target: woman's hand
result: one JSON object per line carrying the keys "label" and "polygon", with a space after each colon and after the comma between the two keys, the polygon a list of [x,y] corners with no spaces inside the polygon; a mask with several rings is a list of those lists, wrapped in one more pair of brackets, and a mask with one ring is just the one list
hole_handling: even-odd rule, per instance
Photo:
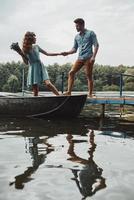
{"label": "woman's hand", "polygon": [[21,55],[23,60],[25,64],[28,64],[28,58],[27,57],[23,52],[19,46],[18,42],[16,43],[12,43],[10,47],[12,49],[18,53],[20,55]]}

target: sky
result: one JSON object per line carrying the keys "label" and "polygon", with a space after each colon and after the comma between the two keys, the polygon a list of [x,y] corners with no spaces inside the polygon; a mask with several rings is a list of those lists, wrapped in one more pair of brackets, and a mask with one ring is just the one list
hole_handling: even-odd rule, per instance
{"label": "sky", "polygon": [[[11,42],[18,42],[21,47],[23,38],[26,31],[32,31],[36,33],[37,39],[37,43],[40,47],[48,52],[60,52],[70,50],[73,46],[74,38],[77,33],[75,28],[74,19],[79,18],[83,18],[85,21],[85,25],[87,29],[92,30],[96,33],[100,47],[96,59],[97,64],[116,66],[121,65],[134,66],[134,50],[133,46],[134,40],[134,0],[70,0],[4,0],[0,0],[0,63],[16,61],[21,61],[21,57],[17,53],[10,49]],[[57,63],[59,64],[72,63],[77,59],[78,53],[64,57],[60,56],[53,57],[42,55],[41,58],[42,62],[46,65]]]}

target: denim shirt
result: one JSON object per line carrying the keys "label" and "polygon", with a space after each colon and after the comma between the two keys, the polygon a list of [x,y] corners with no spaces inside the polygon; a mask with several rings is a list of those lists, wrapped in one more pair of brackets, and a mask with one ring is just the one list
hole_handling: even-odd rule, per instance
{"label": "denim shirt", "polygon": [[73,47],[77,52],[78,47],[79,49],[78,59],[80,59],[84,60],[91,57],[93,54],[92,46],[93,48],[93,46],[96,47],[99,45],[98,42],[96,35],[94,32],[89,30],[85,29],[85,32],[81,35],[82,34],[77,34],[75,37],[74,41],[74,45]]}

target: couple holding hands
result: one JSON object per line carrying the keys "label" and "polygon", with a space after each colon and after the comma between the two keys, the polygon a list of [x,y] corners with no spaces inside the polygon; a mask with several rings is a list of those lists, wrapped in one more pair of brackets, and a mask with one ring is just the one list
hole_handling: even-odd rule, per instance
{"label": "couple holding hands", "polygon": [[49,53],[41,48],[37,45],[36,44],[36,37],[35,33],[31,32],[27,32],[24,36],[22,48],[23,49],[18,52],[22,57],[24,63],[29,65],[28,73],[27,84],[32,86],[32,88],[34,96],[38,96],[39,88],[39,84],[43,82],[47,87],[50,91],[51,91],[56,95],[60,95],[58,91],[55,86],[51,83],[47,70],[43,63],[41,61],[39,55],[39,53],[41,53],[48,56],[56,56],[61,55],[65,56],[76,53],[78,48],[79,49],[79,53],[78,58],[74,64],[69,72],[68,77],[68,88],[64,95],[71,95],[71,92],[73,87],[75,75],[84,65],[85,73],[87,78],[88,84],[89,96],[92,97],[93,87],[92,72],[95,59],[99,46],[96,35],[94,32],[85,28],[85,23],[83,19],[82,18],[78,18],[74,20],[74,21],[77,32],[79,32],[75,37],[74,41],[74,45],[73,48],[69,51],[67,51],[59,53]]}

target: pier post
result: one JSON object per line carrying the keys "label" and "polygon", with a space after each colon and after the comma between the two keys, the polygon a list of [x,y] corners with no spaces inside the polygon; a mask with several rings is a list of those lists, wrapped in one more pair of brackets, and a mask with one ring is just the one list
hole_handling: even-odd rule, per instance
{"label": "pier post", "polygon": [[25,85],[25,72],[24,67],[23,65],[22,72],[22,96],[24,96],[24,91],[25,87],[24,89]]}
{"label": "pier post", "polygon": [[62,80],[61,87],[61,91],[63,95],[64,89],[64,72],[62,72],[61,80],[62,78],[61,82]]}
{"label": "pier post", "polygon": [[122,97],[123,85],[123,76],[124,75],[120,74],[120,97]]}
{"label": "pier post", "polygon": [[104,118],[105,116],[105,104],[102,104],[102,108],[101,117]]}

